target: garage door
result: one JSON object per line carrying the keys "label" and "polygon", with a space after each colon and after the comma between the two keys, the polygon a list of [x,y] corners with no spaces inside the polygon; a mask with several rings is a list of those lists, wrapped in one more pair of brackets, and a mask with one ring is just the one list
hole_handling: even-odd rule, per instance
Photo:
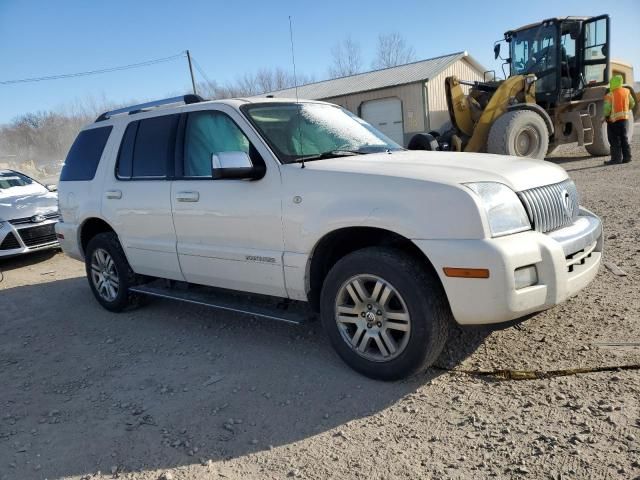
{"label": "garage door", "polygon": [[374,100],[365,102],[361,108],[361,114],[362,118],[400,145],[404,145],[404,134],[402,112],[402,105],[400,99],[394,98],[388,98],[386,99]]}

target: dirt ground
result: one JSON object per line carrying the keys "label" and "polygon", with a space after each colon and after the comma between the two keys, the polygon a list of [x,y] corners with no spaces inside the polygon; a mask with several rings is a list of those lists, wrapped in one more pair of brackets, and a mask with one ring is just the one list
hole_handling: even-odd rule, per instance
{"label": "dirt ground", "polygon": [[[1,262],[0,303],[0,479],[103,479],[336,478],[347,479],[446,478],[619,479],[640,478],[640,371],[615,371],[527,381],[505,381],[436,369],[407,381],[391,383],[374,382],[351,371],[335,355],[317,323],[296,327],[160,300],[134,312],[110,314],[95,303],[84,276],[83,265],[54,252]],[[640,364],[640,134],[634,142],[634,163],[603,168],[603,158],[588,158],[581,149],[563,148],[551,160],[567,169],[581,191],[583,204],[604,218],[607,260],[628,273],[620,277],[603,267],[594,283],[572,300],[528,320],[517,329],[457,331],[437,365],[462,370],[491,369],[554,369]]]}

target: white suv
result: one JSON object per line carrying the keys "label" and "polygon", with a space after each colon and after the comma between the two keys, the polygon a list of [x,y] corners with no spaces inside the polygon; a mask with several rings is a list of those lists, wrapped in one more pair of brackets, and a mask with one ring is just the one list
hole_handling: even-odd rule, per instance
{"label": "white suv", "polygon": [[[484,154],[407,151],[349,112],[328,103],[277,99],[204,101],[192,95],[106,112],[79,134],[66,160],[58,188],[62,221],[55,227],[63,250],[71,257],[85,261],[89,283],[98,301],[109,310],[120,311],[147,295],[174,298],[291,322],[300,306],[317,311],[336,351],[350,366],[368,376],[384,379],[401,378],[433,363],[443,348],[451,320],[463,325],[504,323],[546,309],[577,293],[595,277],[601,260],[602,234],[600,219],[579,206],[576,188],[563,169],[543,161]],[[238,300],[240,292],[253,295],[250,302]]]}

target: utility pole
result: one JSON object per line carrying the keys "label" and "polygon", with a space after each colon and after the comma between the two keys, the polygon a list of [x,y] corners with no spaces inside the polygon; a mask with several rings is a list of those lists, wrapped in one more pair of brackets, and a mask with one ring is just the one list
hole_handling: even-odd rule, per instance
{"label": "utility pole", "polygon": [[193,71],[191,58],[189,49],[185,51],[187,56],[189,69],[192,83],[193,94],[197,94],[195,81],[194,79],[194,75]]}

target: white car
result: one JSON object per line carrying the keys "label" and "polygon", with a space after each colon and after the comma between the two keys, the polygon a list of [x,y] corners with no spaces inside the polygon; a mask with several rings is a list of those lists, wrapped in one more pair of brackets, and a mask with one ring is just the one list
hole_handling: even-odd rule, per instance
{"label": "white car", "polygon": [[59,217],[57,202],[57,195],[53,186],[46,186],[23,174],[13,170],[0,170],[0,258],[18,255],[44,249],[58,248],[58,243],[54,229],[54,225]]}
{"label": "white car", "polygon": [[[106,112],[80,133],[67,158],[58,187],[62,221],[55,227],[64,252],[85,262],[90,285],[98,301],[109,310],[120,311],[147,295],[174,298],[264,317],[295,321],[297,309],[307,306],[320,313],[322,323],[339,355],[353,368],[373,378],[396,379],[433,364],[444,346],[450,322],[469,325],[505,323],[548,308],[581,291],[596,275],[602,256],[601,220],[579,205],[576,189],[563,168],[537,160],[482,154],[406,151],[359,118],[337,106],[321,102],[274,99],[203,101],[193,95]],[[252,303],[238,300],[237,292],[254,295]]]}

